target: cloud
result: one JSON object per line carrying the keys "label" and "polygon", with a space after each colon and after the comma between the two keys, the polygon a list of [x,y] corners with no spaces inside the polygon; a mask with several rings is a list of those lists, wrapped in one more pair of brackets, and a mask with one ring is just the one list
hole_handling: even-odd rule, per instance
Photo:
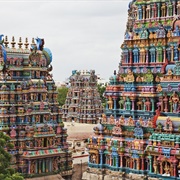
{"label": "cloud", "polygon": [[18,1],[14,2],[1,2],[1,13],[3,18],[1,18],[1,33],[9,36],[9,41],[11,41],[11,36],[15,36],[16,42],[21,35],[23,41],[27,37],[30,39],[37,36],[45,39],[45,47],[50,48],[53,54],[53,76],[55,80],[64,80],[70,76],[73,69],[81,70],[84,69],[90,70],[91,69],[95,69],[96,73],[100,74],[102,78],[108,79],[113,73],[114,69],[118,69],[118,65],[120,60],[120,46],[123,41],[127,18],[128,1],[124,1],[70,1],[39,1],[35,2],[31,1],[23,2]]}

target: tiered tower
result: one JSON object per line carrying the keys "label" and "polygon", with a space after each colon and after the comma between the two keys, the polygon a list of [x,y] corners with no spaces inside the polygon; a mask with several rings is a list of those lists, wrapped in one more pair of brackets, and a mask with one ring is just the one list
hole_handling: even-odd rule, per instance
{"label": "tiered tower", "polygon": [[121,47],[122,54],[118,72],[115,71],[113,76],[110,79],[110,85],[106,88],[105,96],[107,100],[105,113],[100,124],[94,128],[95,136],[91,137],[88,144],[89,152],[89,169],[92,173],[97,168],[103,168],[102,174],[110,171],[113,176],[120,176],[124,173],[127,174],[131,173],[147,175],[153,177],[173,179],[175,178],[180,179],[180,146],[179,148],[180,140],[180,67],[180,0],[134,0],[129,3],[128,16],[128,21],[124,41]]}
{"label": "tiered tower", "polygon": [[98,92],[97,85],[97,77],[94,70],[90,71],[78,71],[74,70],[70,78],[70,87],[68,91],[66,99],[65,104],[63,107],[63,116],[62,118],[64,122],[70,122],[74,121],[76,122],[85,123],[96,124],[103,111],[100,96]]}
{"label": "tiered tower", "polygon": [[24,174],[28,177],[40,176],[57,173],[61,173],[62,176],[71,176],[72,172],[72,163],[71,154],[68,150],[67,143],[66,144],[67,133],[61,118],[62,114],[58,106],[56,87],[54,82],[50,73],[52,69],[51,63],[52,59],[52,55],[50,50],[43,47],[44,40],[39,38],[36,39],[37,43],[35,44],[34,39],[32,40],[31,49],[27,49],[29,45],[27,37],[24,44],[25,48],[22,48],[23,44],[20,37],[18,44],[18,47],[15,46],[16,43],[13,36],[11,44],[12,46],[10,49],[7,36],[2,40],[3,35],[1,35],[0,44],[0,130],[11,136],[11,141],[14,145],[14,147],[8,151],[12,154],[12,166],[20,172]]}

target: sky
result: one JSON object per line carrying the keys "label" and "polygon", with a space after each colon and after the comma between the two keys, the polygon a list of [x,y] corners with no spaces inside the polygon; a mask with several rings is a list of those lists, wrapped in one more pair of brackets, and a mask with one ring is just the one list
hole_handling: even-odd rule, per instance
{"label": "sky", "polygon": [[121,52],[120,47],[123,42],[127,19],[127,13],[129,0],[73,0],[45,1],[41,0],[37,1],[32,0],[12,1],[8,0],[4,1],[0,0],[1,4],[1,28],[0,33],[8,36],[9,43],[14,35],[15,41],[18,42],[20,36],[23,42],[27,36],[31,44],[31,39],[37,37],[44,38],[45,42],[44,48],[45,47],[49,48],[52,52],[53,58],[52,64],[53,68],[52,72],[54,81],[64,81],[71,76],[73,70],[95,70],[96,74],[107,81],[113,74],[114,70],[118,70],[118,64],[119,66]]}

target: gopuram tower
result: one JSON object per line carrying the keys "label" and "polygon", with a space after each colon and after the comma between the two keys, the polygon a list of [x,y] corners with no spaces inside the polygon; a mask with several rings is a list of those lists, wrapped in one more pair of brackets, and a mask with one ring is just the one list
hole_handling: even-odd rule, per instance
{"label": "gopuram tower", "polygon": [[105,95],[107,100],[105,114],[103,114],[101,121],[94,129],[95,135],[89,138],[88,148],[89,150],[89,167],[85,177],[91,174],[99,174],[99,178],[105,176],[108,178],[126,176],[130,178],[131,176],[138,177],[139,179],[151,177],[165,179],[180,179],[180,112],[180,0],[134,0],[129,3],[128,14],[128,20],[123,44],[121,45],[122,53],[117,73],[116,70],[110,78],[110,83],[106,90]]}
{"label": "gopuram tower", "polygon": [[[66,142],[67,132],[61,118],[62,114],[58,106],[56,87],[51,74],[52,68],[51,64],[52,60],[52,55],[50,50],[43,47],[44,43],[44,39],[36,38],[36,45],[33,38],[30,50],[27,38],[23,44],[21,37],[17,43],[18,47],[15,46],[16,44],[14,37],[13,37],[11,42],[8,42],[8,38],[2,39],[3,35],[1,35],[0,38],[0,131],[4,132],[11,137],[11,141],[14,146],[13,148],[8,150],[12,156],[12,166],[27,177],[48,176],[46,175],[60,174],[65,177],[71,177],[72,173],[72,159]],[[11,43],[11,47],[7,46]]]}
{"label": "gopuram tower", "polygon": [[101,102],[101,101],[97,86],[97,77],[94,70],[88,71],[82,70],[84,71],[77,71],[75,69],[69,79],[70,81],[70,87],[68,90],[67,96],[66,98],[65,105],[63,105],[63,117],[62,115],[63,122],[70,122],[74,121],[76,122],[83,123],[96,124],[101,116],[103,109]]}

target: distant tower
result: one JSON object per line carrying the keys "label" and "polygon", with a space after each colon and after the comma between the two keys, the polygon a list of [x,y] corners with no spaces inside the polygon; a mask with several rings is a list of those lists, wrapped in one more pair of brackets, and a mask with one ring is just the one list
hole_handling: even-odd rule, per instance
{"label": "distant tower", "polygon": [[128,16],[128,20],[123,43],[121,47],[122,51],[118,72],[110,77],[110,82],[104,94],[107,102],[105,112],[102,117],[102,121],[93,129],[95,135],[89,139],[88,147],[89,151],[89,167],[88,172],[95,172],[94,168],[101,168],[100,172],[104,175],[104,179],[114,177],[118,178],[126,174],[126,176],[134,176],[135,179],[143,179],[149,177],[165,179],[179,179],[180,173],[180,159],[179,155],[180,147],[180,119],[179,115],[180,111],[180,15],[180,1],[174,0],[155,1],[143,0],[133,0],[129,3]]}
{"label": "distant tower", "polygon": [[97,123],[98,119],[100,118],[103,111],[102,105],[101,104],[101,100],[98,92],[97,85],[97,77],[94,70],[90,71],[73,71],[71,76],[70,79],[70,85],[71,83],[66,99],[65,104],[63,107],[63,116],[62,118],[64,122],[71,122],[73,121],[83,123]]}
{"label": "distant tower", "polygon": [[68,148],[66,142],[67,133],[61,118],[62,114],[58,106],[56,87],[54,82],[50,73],[52,69],[51,63],[52,59],[52,55],[50,50],[46,48],[43,48],[43,41],[41,39],[37,39],[39,45],[36,45],[33,38],[30,51],[28,47],[29,44],[27,38],[24,43],[25,47],[23,50],[22,46],[21,37],[19,40],[17,49],[15,46],[16,42],[13,36],[12,41],[12,47],[8,47],[9,42],[7,36],[5,39],[1,40],[0,49],[0,130],[10,135],[11,141],[14,145],[14,147],[8,151],[12,154],[12,166],[27,177],[46,176],[44,175],[60,173],[63,176],[67,176],[71,177],[72,173],[72,166],[71,153],[68,152]]}

